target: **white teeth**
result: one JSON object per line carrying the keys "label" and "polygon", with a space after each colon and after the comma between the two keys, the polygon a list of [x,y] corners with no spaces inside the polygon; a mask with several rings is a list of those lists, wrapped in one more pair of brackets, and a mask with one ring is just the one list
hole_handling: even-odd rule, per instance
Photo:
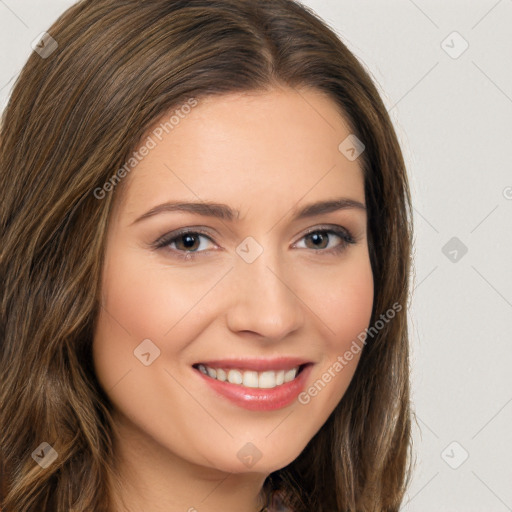
{"label": "white teeth", "polygon": [[229,382],[233,384],[242,384],[243,380],[242,374],[240,371],[231,369],[233,370],[229,370],[228,375],[227,377]]}
{"label": "white teeth", "polygon": [[227,375],[226,372],[222,369],[217,369],[217,374],[216,376],[217,380],[224,381],[228,380],[227,379]]}
{"label": "white teeth", "polygon": [[259,374],[259,386],[260,388],[269,389],[276,387],[276,375],[274,371],[266,371]]}
{"label": "white teeth", "polygon": [[296,376],[298,370],[299,369],[295,368],[287,371],[286,372],[284,376],[284,382],[286,383],[292,381]]}
{"label": "white teeth", "polygon": [[247,387],[257,388],[258,386],[258,372],[254,371],[247,371],[243,372],[243,385]]}
{"label": "white teeth", "polygon": [[288,370],[268,371],[259,372],[249,370],[245,371],[236,369],[225,370],[221,368],[212,368],[199,363],[198,368],[202,373],[220,381],[228,382],[232,384],[241,385],[252,388],[271,389],[294,380],[298,373],[299,367]]}

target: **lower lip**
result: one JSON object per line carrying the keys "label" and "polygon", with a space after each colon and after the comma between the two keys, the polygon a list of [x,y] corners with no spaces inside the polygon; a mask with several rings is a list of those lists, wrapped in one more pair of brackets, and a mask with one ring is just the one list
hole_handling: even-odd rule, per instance
{"label": "lower lip", "polygon": [[311,371],[312,364],[307,364],[294,380],[271,389],[252,388],[223,381],[212,378],[195,369],[194,370],[216,393],[226,398],[236,405],[252,411],[268,411],[280,409],[289,405],[294,401],[305,387],[305,383]]}

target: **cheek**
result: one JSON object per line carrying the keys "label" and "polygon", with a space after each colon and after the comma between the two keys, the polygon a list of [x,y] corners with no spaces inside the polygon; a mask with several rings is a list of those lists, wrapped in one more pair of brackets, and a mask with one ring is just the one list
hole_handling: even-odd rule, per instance
{"label": "cheek", "polygon": [[371,319],[374,295],[374,282],[369,258],[361,257],[352,263],[338,268],[325,283],[324,289],[329,291],[310,295],[311,304],[315,304],[315,312],[321,320],[323,336],[321,349],[322,357],[304,393],[299,396],[299,401],[304,407],[304,412],[307,416],[316,418],[316,425],[319,429],[345,394],[357,367],[364,346],[365,332]]}
{"label": "cheek", "polygon": [[[191,301],[182,295],[188,293],[179,287],[169,288],[161,274],[157,275],[154,270],[155,266],[127,250],[117,252],[114,247],[108,256],[103,273],[101,306],[94,336],[93,352],[96,371],[98,378],[106,390],[111,389],[127,372],[139,370],[141,365],[134,352],[144,340],[150,339],[160,351],[169,350],[168,346],[164,347],[164,336],[179,320],[185,313],[185,306]],[[172,344],[171,349],[179,350],[178,346]]]}
{"label": "cheek", "polygon": [[103,287],[103,305],[107,323],[114,323],[122,338],[130,338],[134,344],[148,338],[162,341],[191,320],[187,315],[193,307],[207,290],[206,285],[195,278],[191,283],[190,275],[171,265],[163,270],[161,263],[156,263],[152,257],[140,258],[140,250],[133,250],[131,253],[129,249],[122,254],[112,252],[104,270]]}
{"label": "cheek", "polygon": [[[159,356],[149,368],[159,368],[179,360],[183,352],[208,320],[199,314],[203,306],[202,302],[212,285],[212,272],[207,267],[184,273],[182,266],[170,264],[165,268],[150,255],[141,256],[140,248],[132,248],[121,240],[111,244],[103,271],[101,306],[94,336],[93,353],[96,374],[104,389],[108,391],[129,373],[133,381],[141,371],[147,370],[136,357],[139,346],[148,347],[147,342],[143,345],[144,340],[152,340],[150,346]],[[126,386],[116,386],[116,393]]]}
{"label": "cheek", "polygon": [[343,349],[347,341],[354,339],[367,327],[370,322],[374,296],[373,279],[370,266],[366,265],[345,273],[335,291],[331,292],[323,304],[327,320],[334,334],[328,338],[329,345],[334,348]]}
{"label": "cheek", "polygon": [[[353,253],[350,258],[336,266],[314,275],[314,284],[305,278],[302,291],[315,314],[324,326],[322,342],[327,354],[332,358],[334,352],[345,351],[350,344],[369,324],[373,307],[374,293],[374,284],[372,271],[367,250],[363,247],[362,250]],[[311,291],[306,292],[306,287]]]}

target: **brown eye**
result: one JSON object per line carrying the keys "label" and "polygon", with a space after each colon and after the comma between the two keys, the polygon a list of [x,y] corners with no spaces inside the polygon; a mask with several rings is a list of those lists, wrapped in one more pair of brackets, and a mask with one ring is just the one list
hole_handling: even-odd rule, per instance
{"label": "brown eye", "polygon": [[183,230],[180,232],[175,232],[165,235],[155,242],[153,245],[154,249],[167,250],[177,257],[189,260],[194,258],[196,255],[207,251],[208,244],[201,241],[206,240],[213,243],[212,239],[204,233],[197,231],[187,230]]}
{"label": "brown eye", "polygon": [[327,246],[329,242],[329,236],[325,234],[327,232],[325,231],[319,231],[308,235],[304,238],[311,240],[313,246],[307,248],[314,248],[312,249],[321,248],[326,248],[326,244]]}
{"label": "brown eye", "polygon": [[192,234],[188,233],[179,236],[174,239],[178,250],[192,251],[196,251],[199,245],[198,241],[201,235],[196,237],[197,234]]}
{"label": "brown eye", "polygon": [[[348,245],[356,243],[356,242],[348,230],[341,228],[321,229],[313,230],[304,235],[303,239],[307,241],[305,245],[307,249],[311,249],[320,253],[329,253],[327,254],[337,253],[343,251]],[[330,241],[338,237],[342,241],[333,247],[328,248]]]}
{"label": "brown eye", "polygon": [[[206,240],[214,243],[210,236],[205,233],[188,229],[170,233],[165,235],[156,241],[152,246],[156,249],[168,251],[173,256],[189,261],[194,259],[203,252],[208,252],[207,247],[201,244],[202,240]],[[305,248],[321,254],[330,255],[339,253],[345,250],[348,245],[356,243],[351,234],[348,230],[340,226],[327,229],[318,228],[310,231],[304,235],[301,239],[306,241]],[[336,238],[342,241],[329,248],[329,244],[336,240]]]}

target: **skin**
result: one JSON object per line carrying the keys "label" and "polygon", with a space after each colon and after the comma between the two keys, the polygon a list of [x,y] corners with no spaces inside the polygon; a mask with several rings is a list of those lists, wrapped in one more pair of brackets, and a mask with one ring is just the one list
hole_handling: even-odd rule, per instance
{"label": "skin", "polygon": [[[306,406],[296,401],[284,408],[272,411],[248,411],[215,394],[196,373],[191,364],[219,358],[297,356],[314,362],[305,390],[315,383],[370,323],[374,289],[367,242],[367,210],[354,208],[340,210],[301,220],[292,219],[296,209],[314,202],[343,197],[366,203],[360,158],[350,162],[337,148],[351,132],[332,100],[314,90],[273,89],[269,91],[204,98],[125,178],[123,194],[117,198],[109,225],[102,284],[102,306],[94,337],[93,351],[97,377],[114,405],[115,445],[122,485],[113,487],[117,511],[257,512],[263,506],[259,494],[266,476],[294,461],[324,423],[348,388],[361,354],[357,354]],[[184,212],[166,212],[133,222],[151,208],[167,201],[215,201],[240,210],[240,217],[230,221]],[[206,229],[208,235],[198,237],[191,251],[179,237],[166,248],[154,249],[150,245],[165,234],[185,227]],[[349,230],[356,241],[336,254],[328,251],[345,243],[333,232],[315,244],[304,232],[319,225],[318,232],[337,225]],[[133,354],[143,339],[149,339],[161,350],[160,356],[146,367]],[[259,243],[264,252],[249,265],[235,250],[249,235]],[[253,467],[247,467],[236,455],[250,441],[263,455]],[[180,259],[175,254],[195,251],[195,260]]]}

